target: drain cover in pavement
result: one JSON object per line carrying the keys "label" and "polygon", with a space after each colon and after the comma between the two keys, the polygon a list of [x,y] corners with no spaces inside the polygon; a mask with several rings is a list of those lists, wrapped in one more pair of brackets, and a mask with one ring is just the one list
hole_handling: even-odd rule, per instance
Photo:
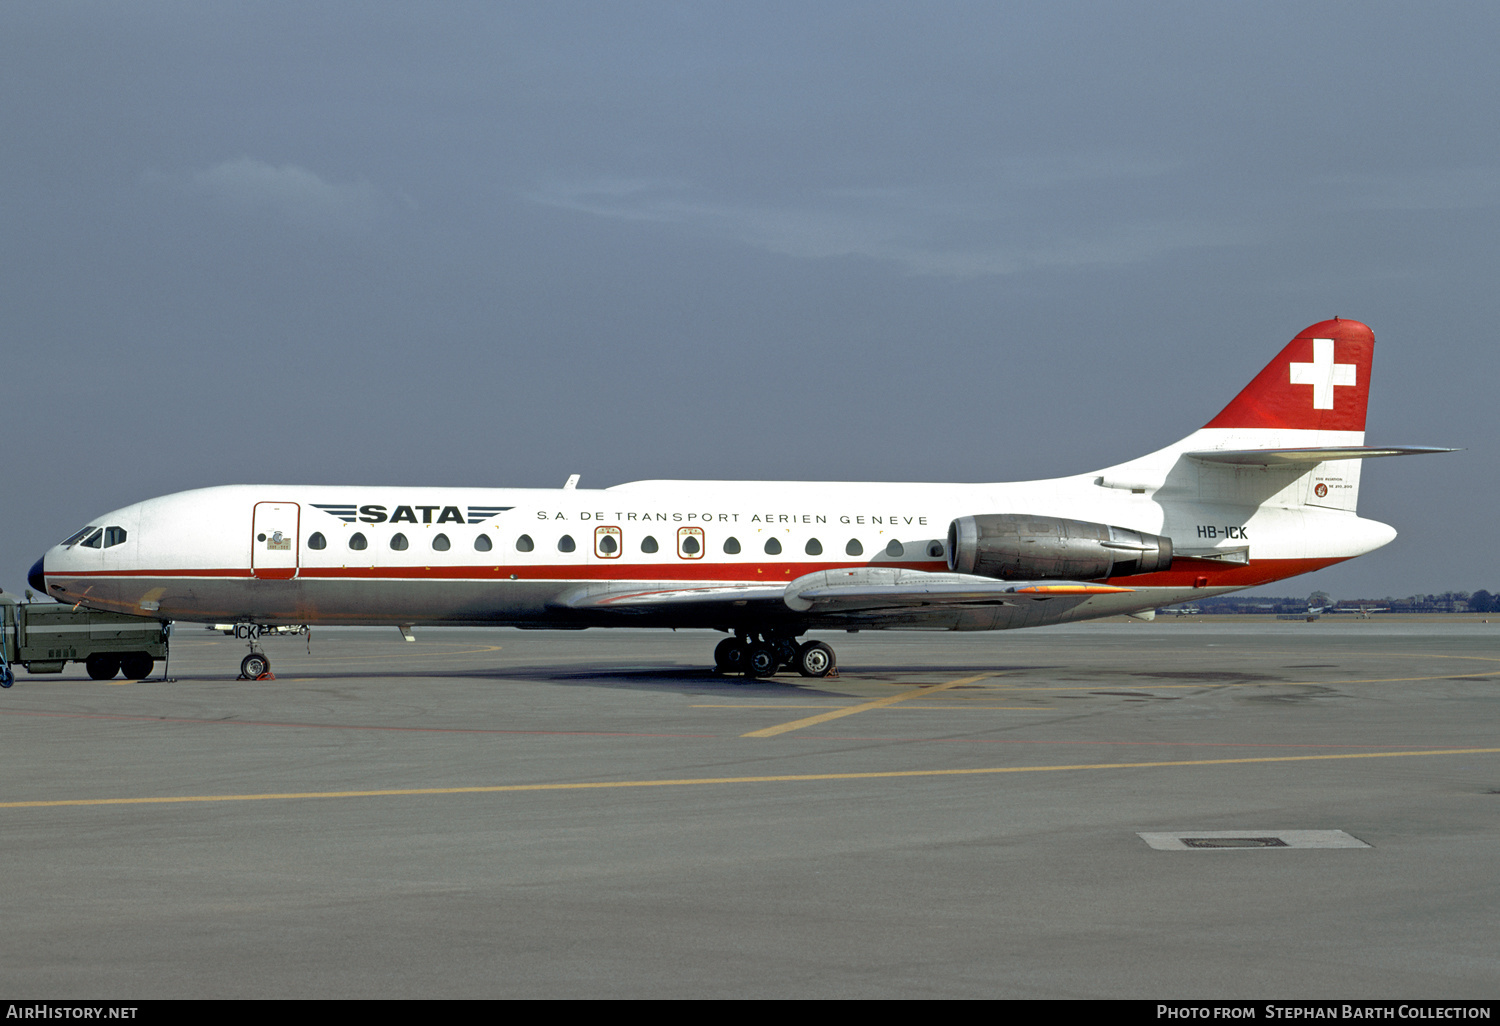
{"label": "drain cover in pavement", "polygon": [[1137,834],[1153,849],[1173,851],[1284,848],[1367,848],[1371,846],[1340,830],[1225,830],[1201,831],[1141,832]]}

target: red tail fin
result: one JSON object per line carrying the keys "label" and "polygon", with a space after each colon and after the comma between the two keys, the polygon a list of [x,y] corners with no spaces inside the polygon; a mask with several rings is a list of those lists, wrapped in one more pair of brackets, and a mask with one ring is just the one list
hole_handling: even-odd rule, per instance
{"label": "red tail fin", "polygon": [[1205,428],[1271,428],[1352,431],[1364,431],[1374,340],[1372,330],[1361,322],[1336,318],[1313,325],[1298,334]]}

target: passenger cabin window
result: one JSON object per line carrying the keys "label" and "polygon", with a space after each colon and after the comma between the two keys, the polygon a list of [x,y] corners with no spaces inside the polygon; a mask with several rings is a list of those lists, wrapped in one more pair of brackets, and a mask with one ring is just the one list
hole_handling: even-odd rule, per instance
{"label": "passenger cabin window", "polygon": [[781,544],[777,538],[773,537],[767,539],[764,548],[765,553],[771,555],[776,555],[782,552]]}
{"label": "passenger cabin window", "polygon": [[326,548],[326,540],[324,535],[320,532],[315,532],[308,538],[307,545],[309,549],[318,550],[322,550]]}
{"label": "passenger cabin window", "polygon": [[517,551],[522,552],[531,552],[534,548],[534,544],[533,540],[529,535],[523,534],[517,539],[516,546]]}
{"label": "passenger cabin window", "polygon": [[404,533],[397,532],[390,540],[390,546],[392,550],[399,551],[405,551],[408,547],[408,541]]}
{"label": "passenger cabin window", "polygon": [[856,539],[851,539],[846,546],[846,554],[850,556],[859,556],[863,554],[863,545]]}
{"label": "passenger cabin window", "polygon": [[490,537],[486,534],[480,534],[475,538],[474,547],[477,551],[486,552],[491,551],[493,546]]}
{"label": "passenger cabin window", "polygon": [[362,533],[357,532],[349,537],[349,549],[357,551],[361,551],[367,549],[367,539]]}
{"label": "passenger cabin window", "polygon": [[575,551],[576,544],[573,538],[569,535],[564,534],[559,540],[558,545],[559,551],[567,553]]}
{"label": "passenger cabin window", "polygon": [[823,550],[820,541],[815,538],[811,538],[806,544],[805,549],[805,553],[809,555],[821,555]]}
{"label": "passenger cabin window", "polygon": [[103,534],[103,530],[95,530],[92,534],[81,543],[83,546],[97,549],[101,547],[101,541]]}
{"label": "passenger cabin window", "polygon": [[928,556],[932,558],[941,558],[945,555],[944,544],[939,541],[932,541],[928,547]]}
{"label": "passenger cabin window", "polygon": [[901,557],[904,553],[904,548],[900,540],[892,539],[887,546],[885,550],[886,555],[890,557]]}
{"label": "passenger cabin window", "polygon": [[657,540],[652,536],[649,535],[643,538],[641,545],[641,550],[643,553],[652,554],[659,551],[659,546]]}
{"label": "passenger cabin window", "polygon": [[432,548],[436,551],[448,551],[451,546],[449,538],[443,533],[439,533],[432,539]]}
{"label": "passenger cabin window", "polygon": [[701,528],[693,527],[683,527],[678,530],[678,541],[677,545],[679,558],[696,559],[702,558],[704,547],[704,533]]}
{"label": "passenger cabin window", "polygon": [[723,548],[724,553],[732,555],[741,553],[741,546],[738,540],[734,537],[730,537],[725,540]]}
{"label": "passenger cabin window", "polygon": [[123,528],[116,526],[105,527],[104,536],[104,547],[109,547],[123,543],[126,539],[127,533]]}

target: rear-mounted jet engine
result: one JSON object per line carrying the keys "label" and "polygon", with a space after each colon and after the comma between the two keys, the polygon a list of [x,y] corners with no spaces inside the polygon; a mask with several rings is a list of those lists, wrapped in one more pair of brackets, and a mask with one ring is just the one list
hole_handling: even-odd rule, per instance
{"label": "rear-mounted jet engine", "polygon": [[951,523],[948,534],[948,567],[956,572],[1002,579],[1041,579],[1094,580],[1150,573],[1168,569],[1172,561],[1172,541],[1168,538],[1103,524],[1051,517],[1008,514],[992,514],[958,518]]}

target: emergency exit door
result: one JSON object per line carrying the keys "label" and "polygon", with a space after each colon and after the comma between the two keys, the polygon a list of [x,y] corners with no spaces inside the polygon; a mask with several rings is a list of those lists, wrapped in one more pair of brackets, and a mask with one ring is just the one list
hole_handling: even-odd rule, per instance
{"label": "emergency exit door", "polygon": [[300,506],[296,503],[282,502],[260,502],[254,505],[251,550],[251,570],[254,577],[262,579],[291,579],[297,575],[299,563]]}

